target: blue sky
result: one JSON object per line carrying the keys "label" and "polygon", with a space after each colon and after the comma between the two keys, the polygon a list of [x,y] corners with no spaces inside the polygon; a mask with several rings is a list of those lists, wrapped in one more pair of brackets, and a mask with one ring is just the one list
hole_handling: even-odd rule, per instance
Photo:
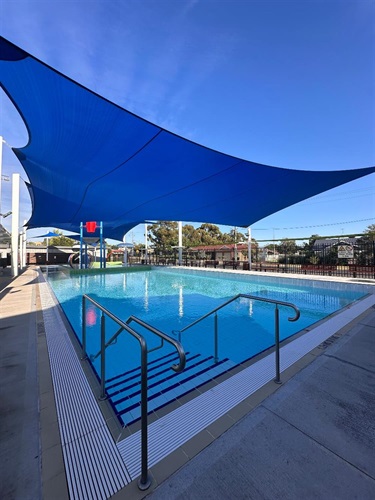
{"label": "blue sky", "polygon": [[[252,161],[280,167],[311,170],[336,170],[375,166],[375,3],[371,0],[260,0],[109,0],[71,1],[1,0],[0,5],[0,27],[1,35],[76,81],[133,112],[171,131],[211,148]],[[266,218],[252,226],[254,238],[259,239],[354,233],[360,233],[370,224],[375,224],[375,178],[373,174],[305,201]],[[1,95],[0,133],[10,146],[23,146],[27,141],[25,128],[5,96]],[[10,149],[3,145],[3,175],[20,171],[22,179],[27,177]],[[10,183],[2,182],[2,213],[10,208]],[[22,187],[21,219],[29,219],[30,205],[26,189]],[[134,229],[127,240],[143,241],[143,227]],[[28,238],[46,231],[31,230]],[[3,218],[5,227],[11,221]],[[232,228],[220,227],[225,232]]]}

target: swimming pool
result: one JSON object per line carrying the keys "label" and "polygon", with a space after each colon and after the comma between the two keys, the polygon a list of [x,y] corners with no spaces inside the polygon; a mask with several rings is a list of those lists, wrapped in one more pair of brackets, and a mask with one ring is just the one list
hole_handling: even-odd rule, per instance
{"label": "swimming pool", "polygon": [[[84,275],[68,277],[59,275],[49,275],[49,281],[78,338],[81,339],[82,309],[82,295],[87,294],[124,321],[132,314],[172,336],[177,337],[175,333],[238,293],[244,293],[294,303],[302,311],[300,320],[292,324],[287,318],[293,315],[293,310],[280,307],[280,337],[284,340],[365,295],[367,290],[364,286],[333,283],[328,283],[259,276],[165,268],[135,273]],[[187,393],[274,345],[274,305],[246,299],[239,299],[218,312],[219,336],[219,361],[214,361],[213,328],[213,317],[208,318],[183,334],[181,340],[187,355],[187,365],[183,373],[175,374],[170,367],[175,358],[174,350],[167,345],[161,350],[149,353],[149,406],[152,411]],[[106,389],[116,412],[123,423],[129,424],[139,418],[139,343],[128,335],[122,334],[114,345],[107,348]],[[88,346],[87,350],[90,355],[96,355],[100,348],[100,324],[99,311],[89,306],[86,312]],[[159,340],[145,331],[140,331],[146,336],[149,349],[157,346]],[[108,339],[117,329],[115,324],[109,324],[107,334]],[[100,359],[96,358],[92,364],[99,374]]]}

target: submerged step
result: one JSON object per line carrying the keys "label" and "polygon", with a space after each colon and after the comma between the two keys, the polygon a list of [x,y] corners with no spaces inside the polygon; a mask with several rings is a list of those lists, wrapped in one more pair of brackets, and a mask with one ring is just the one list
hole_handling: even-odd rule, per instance
{"label": "submerged step", "polygon": [[[156,411],[173,401],[185,395],[232,368],[236,364],[227,359],[222,360],[217,363],[213,363],[213,358],[211,357],[194,366],[194,371],[182,372],[158,383],[149,385],[148,412]],[[112,404],[118,416],[126,426],[140,419],[140,391],[122,398],[116,402],[112,400]]]}

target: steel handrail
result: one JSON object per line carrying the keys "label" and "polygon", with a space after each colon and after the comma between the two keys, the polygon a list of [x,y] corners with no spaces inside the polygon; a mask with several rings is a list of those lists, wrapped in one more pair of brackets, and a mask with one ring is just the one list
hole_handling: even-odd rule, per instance
{"label": "steel handrail", "polygon": [[[86,344],[86,300],[90,302],[102,312],[101,319],[101,392],[100,399],[105,399],[105,355],[106,349],[124,330],[137,339],[140,345],[141,351],[141,476],[138,482],[139,489],[144,490],[148,489],[152,483],[148,471],[148,425],[147,421],[148,417],[147,378],[147,343],[144,337],[129,326],[128,322],[135,321],[153,333],[176,347],[180,358],[180,363],[177,365],[172,365],[172,369],[177,372],[181,371],[185,368],[186,358],[185,353],[182,346],[179,342],[153,327],[133,316],[132,316],[125,322],[120,319],[85,293],[82,298],[82,359],[87,359]],[[105,340],[105,319],[106,315],[121,327],[111,338],[107,343]]]}
{"label": "steel handrail", "polygon": [[238,294],[233,297],[224,303],[217,307],[212,310],[196,320],[182,329],[175,332],[182,333],[193,326],[201,321],[239,298],[247,298],[251,300],[255,300],[272,303],[279,305],[288,306],[294,309],[297,315],[293,318],[288,318],[288,321],[297,321],[300,316],[300,312],[297,306],[291,303],[255,296],[247,294]]}
{"label": "steel handrail", "polygon": [[161,338],[162,342],[161,347],[163,344],[163,340],[169,343],[175,347],[179,355],[180,360],[179,364],[172,365],[171,367],[176,373],[181,372],[184,370],[186,363],[186,357],[185,352],[180,342],[178,342],[172,338],[168,335],[142,320],[132,315],[125,322],[129,325],[133,321],[140,325]]}
{"label": "steel handrail", "polygon": [[180,330],[173,330],[173,333],[177,333],[179,342],[181,342],[181,334],[192,327],[199,323],[203,320],[212,315],[215,314],[214,332],[214,350],[215,348],[214,358],[216,363],[218,360],[218,324],[217,311],[218,311],[239,298],[246,298],[250,300],[255,300],[263,302],[275,304],[275,352],[276,374],[275,383],[281,383],[280,376],[280,349],[279,326],[279,311],[278,306],[283,306],[292,308],[295,312],[295,317],[288,317],[288,321],[294,322],[298,320],[300,316],[300,311],[297,306],[291,303],[247,294],[238,294],[233,297],[196,320],[182,329]]}

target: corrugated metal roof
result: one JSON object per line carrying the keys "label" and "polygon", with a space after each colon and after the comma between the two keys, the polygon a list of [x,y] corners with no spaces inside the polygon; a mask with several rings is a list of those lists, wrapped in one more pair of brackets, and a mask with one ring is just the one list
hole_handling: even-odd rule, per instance
{"label": "corrugated metal roof", "polygon": [[9,232],[0,224],[0,244],[3,245],[10,245],[11,241],[11,236]]}

